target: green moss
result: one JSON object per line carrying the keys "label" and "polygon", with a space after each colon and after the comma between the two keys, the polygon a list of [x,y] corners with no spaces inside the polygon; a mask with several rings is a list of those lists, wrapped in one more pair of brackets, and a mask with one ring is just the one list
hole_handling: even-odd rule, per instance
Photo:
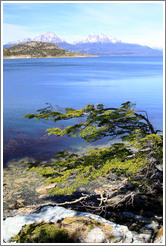
{"label": "green moss", "polygon": [[87,225],[93,226],[94,229],[94,226],[104,226],[104,223],[102,222],[96,221],[98,220],[93,219],[86,217],[88,218],[84,217],[75,216],[73,217],[67,217],[63,219],[62,224],[70,224],[79,223],[77,222],[82,223],[82,222]]}
{"label": "green moss", "polygon": [[56,227],[54,223],[47,223],[43,222],[41,223],[35,223],[26,225],[18,234],[11,239],[11,242],[17,241],[15,242],[19,243],[71,243],[72,241],[67,232],[67,230],[59,228]]}

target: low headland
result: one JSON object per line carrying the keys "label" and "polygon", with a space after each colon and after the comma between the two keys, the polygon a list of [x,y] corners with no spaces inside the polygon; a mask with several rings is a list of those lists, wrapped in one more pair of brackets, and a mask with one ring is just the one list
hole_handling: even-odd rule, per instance
{"label": "low headland", "polygon": [[81,57],[98,57],[95,55],[90,55],[81,53],[71,52],[64,49],[57,45],[50,43],[41,42],[35,41],[32,41],[28,42],[11,47],[3,49],[3,58],[6,59],[15,59],[42,58],[62,58]]}

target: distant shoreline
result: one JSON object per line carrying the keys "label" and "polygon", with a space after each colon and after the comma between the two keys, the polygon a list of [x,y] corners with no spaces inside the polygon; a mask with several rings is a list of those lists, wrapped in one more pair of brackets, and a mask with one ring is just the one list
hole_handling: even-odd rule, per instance
{"label": "distant shoreline", "polygon": [[80,55],[76,56],[78,55],[72,56],[56,56],[52,57],[54,56],[41,57],[37,57],[21,56],[14,56],[8,57],[4,56],[3,59],[12,59],[10,60],[15,59],[36,59],[51,58],[82,58],[97,57],[103,57],[118,56],[154,56],[152,57],[156,56],[154,57],[158,56],[156,57],[160,56],[164,56],[162,55],[156,55],[140,54],[111,54],[109,55],[82,55],[78,56]]}
{"label": "distant shoreline", "polygon": [[54,56],[40,57],[36,57],[22,56],[16,56],[6,57],[6,56],[2,58],[5,59],[35,59],[50,58],[79,58],[94,57],[98,57],[98,55],[81,55],[83,56],[79,55],[81,56],[77,55],[79,56],[75,55],[77,56],[56,56],[52,57]]}

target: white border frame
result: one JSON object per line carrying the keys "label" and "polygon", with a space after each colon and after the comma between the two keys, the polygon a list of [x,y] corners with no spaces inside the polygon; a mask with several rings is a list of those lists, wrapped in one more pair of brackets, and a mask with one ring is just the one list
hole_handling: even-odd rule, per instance
{"label": "white border frame", "polygon": [[[164,138],[163,145],[163,157],[165,162],[165,146],[166,148],[165,139],[165,1],[135,1],[137,0],[131,1],[100,1],[48,1],[4,1],[2,0],[1,3],[1,56],[1,245],[12,245],[14,244],[13,243],[3,243],[3,234],[2,230],[3,226],[3,217],[2,219],[3,211],[3,4],[6,3],[47,3],[45,4],[52,3],[100,3],[143,3],[162,3],[163,5],[163,45],[164,43],[163,52],[163,134]],[[165,200],[165,165],[163,165],[164,169],[163,168],[164,174],[163,181],[163,204],[164,202],[163,211],[163,223],[164,233],[165,231]],[[51,244],[47,243],[41,243],[41,245],[59,245],[58,243]],[[86,243],[86,245],[101,245],[102,244],[95,243]],[[165,232],[163,235],[163,241],[164,242],[159,245],[165,245]],[[39,245],[39,243],[26,243],[26,245]],[[60,245],[72,245],[74,244],[68,243],[61,243]],[[159,244],[150,243],[145,244],[148,245],[157,245]],[[133,244],[136,245],[146,245],[143,243],[136,243],[138,244]],[[103,246],[104,245],[112,245],[107,243],[102,243]],[[124,244],[120,243],[116,243],[116,245],[126,245]],[[20,246],[21,245],[25,245],[24,243],[19,243]],[[79,245],[85,245],[84,243],[79,243]],[[131,245],[133,245],[132,242]],[[19,245],[15,244],[14,245]]]}

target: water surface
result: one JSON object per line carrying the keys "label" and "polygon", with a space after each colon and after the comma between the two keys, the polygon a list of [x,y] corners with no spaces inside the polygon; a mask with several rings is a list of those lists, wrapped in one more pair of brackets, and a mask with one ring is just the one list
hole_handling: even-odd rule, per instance
{"label": "water surface", "polygon": [[[47,102],[60,109],[68,107],[80,108],[86,106],[88,103],[93,104],[103,103],[106,107],[118,107],[123,103],[129,100],[136,104],[136,108],[146,110],[152,123],[156,129],[163,129],[163,70],[162,57],[156,56],[112,56],[110,57],[63,58],[27,59],[4,60],[3,71],[4,82],[3,89],[3,95],[4,99],[3,103],[4,109],[3,113],[4,121],[4,161],[14,158],[20,158],[26,156],[42,159],[46,159],[50,158],[52,154],[64,149],[69,149],[74,151],[79,150],[86,146],[92,146],[77,138],[66,138],[68,137],[59,138],[52,136],[48,138],[45,131],[48,127],[54,126],[54,123],[45,120],[39,121],[29,120],[22,117],[26,114],[33,113],[38,109],[45,107]],[[61,121],[56,125],[61,126]],[[99,141],[100,145],[104,141]]]}

